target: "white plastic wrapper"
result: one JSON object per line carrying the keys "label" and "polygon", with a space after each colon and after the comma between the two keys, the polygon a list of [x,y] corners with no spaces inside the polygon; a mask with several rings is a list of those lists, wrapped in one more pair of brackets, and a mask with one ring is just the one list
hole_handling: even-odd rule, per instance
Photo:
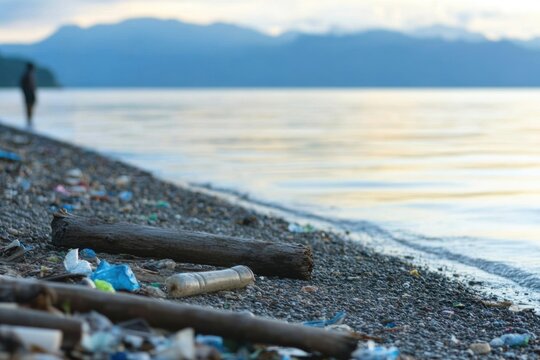
{"label": "white plastic wrapper", "polygon": [[63,262],[66,270],[70,273],[76,274],[80,274],[88,276],[92,273],[92,269],[91,265],[88,261],[79,259],[78,250],[80,249],[71,249],[66,255]]}

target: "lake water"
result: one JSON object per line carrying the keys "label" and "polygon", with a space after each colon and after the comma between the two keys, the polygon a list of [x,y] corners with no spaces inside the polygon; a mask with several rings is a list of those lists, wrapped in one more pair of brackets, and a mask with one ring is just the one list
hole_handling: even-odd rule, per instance
{"label": "lake water", "polygon": [[[210,184],[215,188],[239,191],[262,203],[278,204],[309,220],[324,220],[376,245],[409,249],[433,264],[445,262],[489,280],[491,285],[512,297],[518,293],[531,301],[540,301],[540,90],[338,90],[153,90],[66,89],[41,91],[36,121],[38,131],[93,148],[153,171],[161,177],[175,181]],[[23,124],[20,94],[13,90],[0,91],[0,118],[11,124]]]}

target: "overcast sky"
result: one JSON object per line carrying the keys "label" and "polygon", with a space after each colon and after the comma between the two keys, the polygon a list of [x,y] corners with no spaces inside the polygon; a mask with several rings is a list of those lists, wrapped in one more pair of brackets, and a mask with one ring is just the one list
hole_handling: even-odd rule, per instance
{"label": "overcast sky", "polygon": [[504,37],[525,38],[540,36],[540,0],[184,0],[0,0],[0,42],[28,42],[43,38],[63,24],[77,24],[83,26],[106,22],[115,22],[126,18],[147,16],[165,18],[171,18],[200,23],[219,21],[229,22],[253,27],[265,32],[276,34],[288,30],[314,31],[319,32],[332,30],[349,31],[370,28],[411,29],[417,27],[439,24],[462,27],[469,30],[482,33],[493,39]]}

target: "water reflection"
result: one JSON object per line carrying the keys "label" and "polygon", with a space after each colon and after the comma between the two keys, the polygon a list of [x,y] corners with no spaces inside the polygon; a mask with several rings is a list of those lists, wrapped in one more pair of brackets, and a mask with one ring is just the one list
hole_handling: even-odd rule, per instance
{"label": "water reflection", "polygon": [[[373,221],[392,229],[400,229],[444,239],[438,244],[455,253],[468,251],[472,237],[482,258],[526,267],[528,272],[540,274],[540,168],[539,124],[540,113],[539,90],[158,90],[44,90],[36,123],[37,129],[120,156],[170,179],[197,182],[209,182],[251,193],[257,196],[332,217]],[[18,93],[3,90],[0,94],[0,107],[7,120],[22,123]]]}

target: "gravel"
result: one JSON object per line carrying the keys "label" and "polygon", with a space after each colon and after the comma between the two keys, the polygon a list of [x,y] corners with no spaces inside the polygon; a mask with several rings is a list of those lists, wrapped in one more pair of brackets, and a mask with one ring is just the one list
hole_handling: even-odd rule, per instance
{"label": "gravel", "polygon": [[[50,222],[54,211],[66,204],[77,215],[171,228],[176,228],[284,242],[294,242],[312,246],[315,264],[312,280],[306,281],[257,276],[255,285],[239,290],[202,295],[176,301],[235,311],[247,311],[256,315],[294,322],[330,318],[339,311],[347,311],[344,323],[358,332],[381,338],[382,345],[399,347],[403,358],[459,359],[479,356],[486,359],[510,358],[537,359],[540,355],[540,320],[532,311],[513,312],[507,309],[486,305],[482,296],[470,287],[424,268],[418,268],[403,259],[382,255],[358,243],[325,231],[294,233],[288,230],[289,223],[282,219],[261,214],[218,198],[160,180],[145,171],[105,157],[93,151],[0,125],[0,149],[13,151],[22,157],[22,162],[0,161],[0,243],[3,247],[15,239],[32,248],[19,263],[0,265],[0,274],[27,277],[41,277],[63,272],[62,260],[67,250],[57,248],[50,244]],[[129,263],[142,285],[141,296],[166,297],[165,279],[174,272],[214,269],[205,265],[173,263],[169,260],[97,254],[113,263]],[[509,332],[529,332],[532,338],[528,346],[517,348],[493,348],[486,355],[478,355],[478,345]],[[80,176],[72,169],[81,169],[82,181],[88,184],[90,190],[76,198],[66,198],[53,190],[59,185],[68,186],[68,174]],[[131,201],[121,201],[117,195],[122,191],[132,191]]]}

